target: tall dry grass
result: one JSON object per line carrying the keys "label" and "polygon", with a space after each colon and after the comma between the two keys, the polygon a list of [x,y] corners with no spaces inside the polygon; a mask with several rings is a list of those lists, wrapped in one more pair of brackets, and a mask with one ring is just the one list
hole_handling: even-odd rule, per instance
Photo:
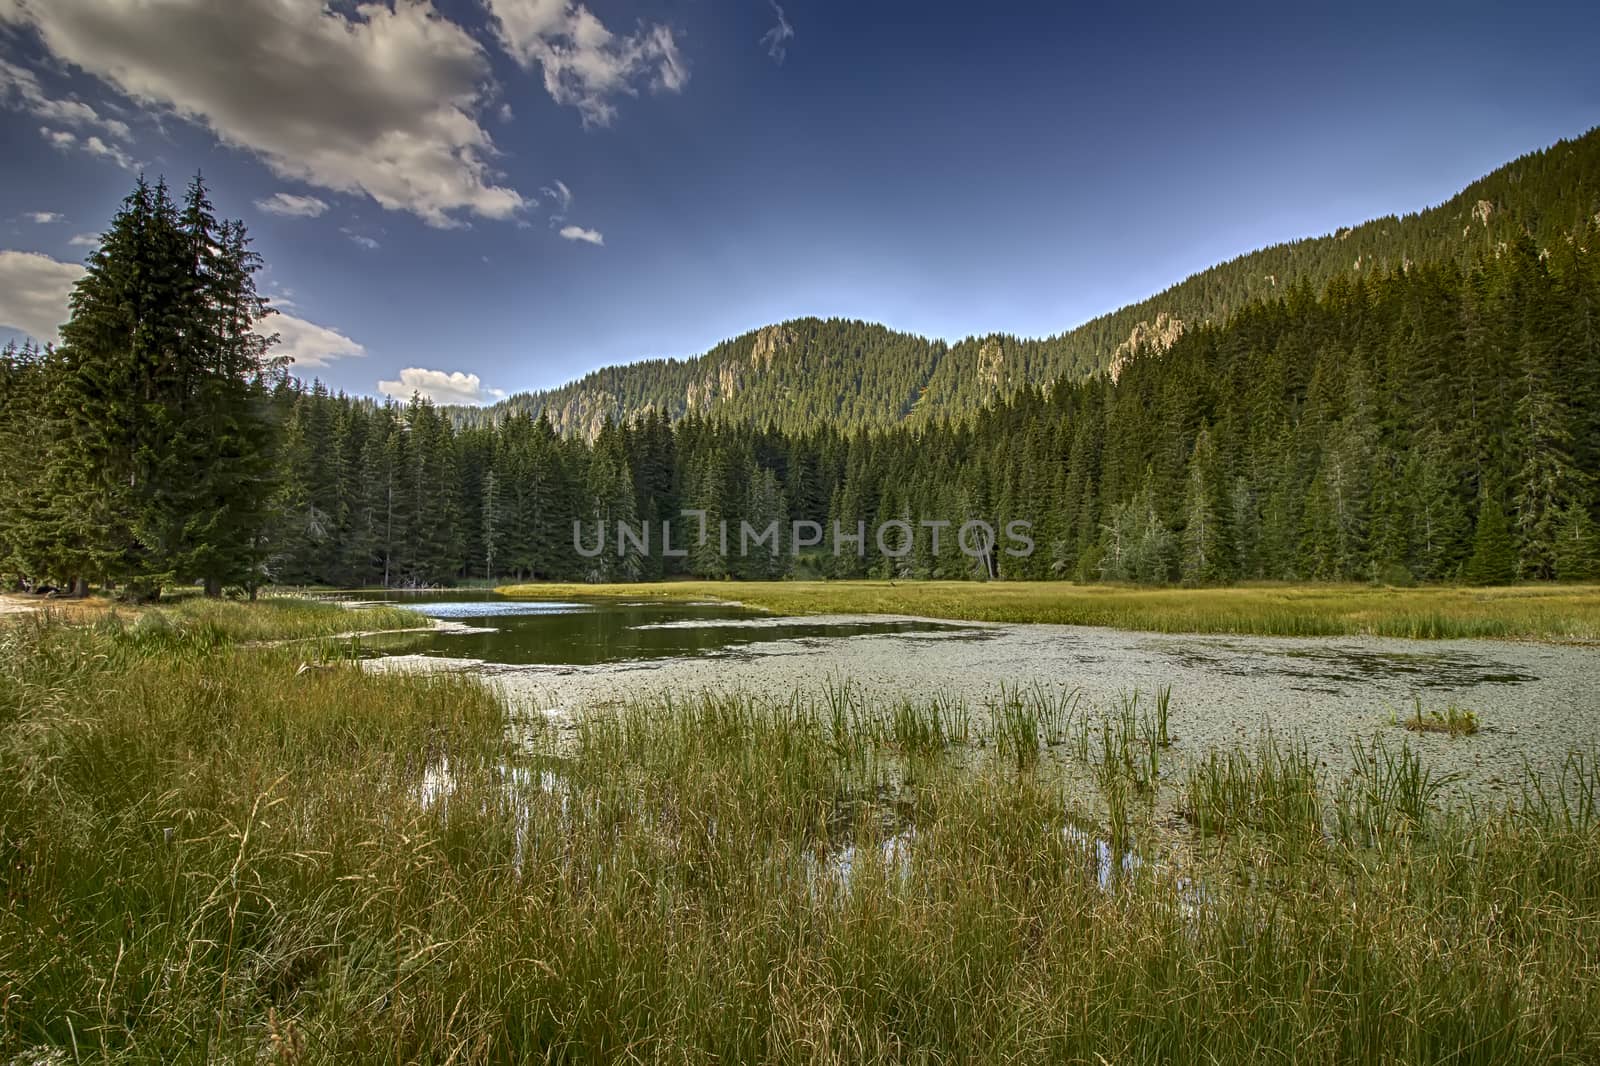
{"label": "tall dry grass", "polygon": [[[1265,740],[1186,768],[1163,762],[1156,703],[1086,710],[1062,694],[1018,689],[982,707],[930,702],[879,707],[846,690],[774,705],[716,696],[589,711],[568,728],[530,723],[509,743],[504,709],[471,680],[370,675],[352,667],[297,675],[298,651],[214,640],[202,624],[70,626],[35,618],[0,632],[0,1061],[273,1062],[785,1061],[1592,1062],[1600,1057],[1600,791],[1594,762],[1575,755],[1564,776],[1531,782],[1512,809],[1441,811],[1413,752],[1373,746],[1350,778],[1324,781],[1289,741]],[[1176,788],[1189,820],[1163,826],[1158,795]]]}

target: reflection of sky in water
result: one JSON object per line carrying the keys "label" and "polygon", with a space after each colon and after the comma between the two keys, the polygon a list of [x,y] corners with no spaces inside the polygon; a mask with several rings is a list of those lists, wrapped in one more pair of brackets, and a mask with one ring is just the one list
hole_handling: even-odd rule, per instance
{"label": "reflection of sky in water", "polygon": [[963,631],[973,628],[959,623],[946,623],[937,621],[863,618],[859,619],[832,619],[810,620],[804,617],[781,616],[771,617],[734,619],[718,618],[680,620],[633,625],[628,628],[640,631],[683,629],[758,629],[779,628],[798,631],[807,630],[847,632],[856,629],[870,629],[876,632],[894,632],[900,629],[929,632],[934,631]]}
{"label": "reflection of sky in water", "polygon": [[900,635],[923,630],[962,635],[976,632],[957,623],[870,617],[804,618],[775,617],[735,603],[691,604],[671,601],[593,600],[511,600],[467,590],[406,598],[393,597],[386,601],[439,621],[445,627],[407,639],[408,653],[507,665],[589,665],[700,656],[717,657],[747,653],[752,646],[871,634]]}
{"label": "reflection of sky in water", "polygon": [[588,611],[593,608],[587,604],[550,601],[534,602],[477,601],[470,602],[397,603],[393,605],[431,617],[447,619],[526,615],[562,614]]}

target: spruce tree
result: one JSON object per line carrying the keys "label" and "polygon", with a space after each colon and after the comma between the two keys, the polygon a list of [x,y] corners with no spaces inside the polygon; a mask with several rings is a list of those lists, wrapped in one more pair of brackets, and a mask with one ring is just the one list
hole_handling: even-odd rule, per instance
{"label": "spruce tree", "polygon": [[1486,488],[1481,494],[1472,551],[1463,573],[1463,580],[1472,585],[1497,585],[1510,583],[1516,576],[1516,552],[1507,519],[1497,493]]}
{"label": "spruce tree", "polygon": [[1600,530],[1586,507],[1575,503],[1568,505],[1561,519],[1554,547],[1554,576],[1562,582],[1588,582],[1600,579]]}
{"label": "spruce tree", "polygon": [[1182,537],[1182,575],[1185,583],[1193,585],[1210,584],[1223,580],[1229,571],[1223,550],[1227,540],[1223,527],[1224,502],[1221,495],[1216,452],[1209,429],[1203,425],[1196,440],[1190,460],[1183,512],[1185,522]]}
{"label": "spruce tree", "polygon": [[72,294],[61,345],[44,361],[45,389],[37,401],[46,448],[38,481],[48,508],[33,521],[35,536],[55,545],[49,560],[35,560],[62,574],[111,582],[134,598],[153,597],[168,583],[201,579],[212,595],[229,582],[253,589],[260,579],[270,484],[272,426],[267,389],[274,366],[256,324],[269,311],[253,285],[258,263],[241,224],[216,221],[202,180],[192,182],[180,209],[161,182],[152,186],[141,178],[113,218]]}

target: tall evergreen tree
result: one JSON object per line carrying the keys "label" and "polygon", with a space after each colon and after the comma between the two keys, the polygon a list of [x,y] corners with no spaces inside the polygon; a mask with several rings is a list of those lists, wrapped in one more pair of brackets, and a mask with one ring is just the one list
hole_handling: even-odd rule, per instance
{"label": "tall evergreen tree", "polygon": [[1485,488],[1481,494],[1472,551],[1463,573],[1464,578],[1469,584],[1482,585],[1507,584],[1516,577],[1516,553],[1508,522],[1497,492]]}

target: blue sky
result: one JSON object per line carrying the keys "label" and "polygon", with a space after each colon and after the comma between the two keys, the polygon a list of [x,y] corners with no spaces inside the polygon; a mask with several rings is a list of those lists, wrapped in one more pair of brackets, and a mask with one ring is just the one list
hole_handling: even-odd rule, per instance
{"label": "blue sky", "polygon": [[51,330],[86,248],[141,168],[178,184],[203,170],[222,212],[245,219],[268,266],[262,285],[286,312],[276,322],[302,373],[354,393],[428,391],[440,399],[473,401],[560,383],[602,365],[661,355],[690,356],[751,327],[804,314],[854,316],[933,336],[1056,333],[1254,247],[1430,205],[1513,157],[1600,124],[1600,4],[1262,4],[908,3],[892,0],[524,0],[399,0],[389,5],[282,0],[0,0],[0,325],[36,333]]}

